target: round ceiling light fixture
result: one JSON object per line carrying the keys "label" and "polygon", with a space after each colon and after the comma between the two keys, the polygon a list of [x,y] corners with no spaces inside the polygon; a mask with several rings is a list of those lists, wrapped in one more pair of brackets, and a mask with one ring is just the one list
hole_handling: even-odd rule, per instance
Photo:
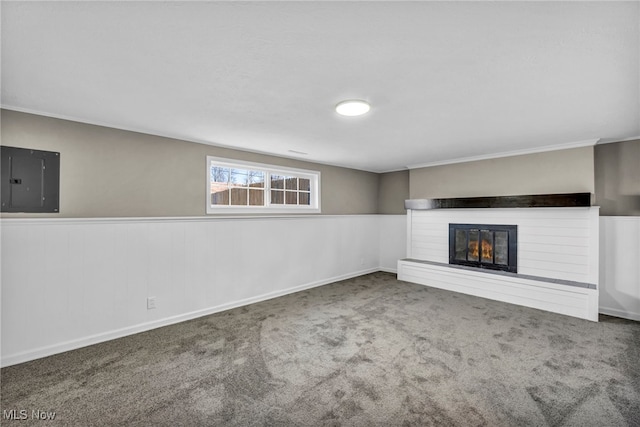
{"label": "round ceiling light fixture", "polygon": [[337,104],[335,108],[337,113],[344,116],[357,116],[362,115],[366,113],[370,110],[370,104],[363,100],[352,99],[343,101]]}

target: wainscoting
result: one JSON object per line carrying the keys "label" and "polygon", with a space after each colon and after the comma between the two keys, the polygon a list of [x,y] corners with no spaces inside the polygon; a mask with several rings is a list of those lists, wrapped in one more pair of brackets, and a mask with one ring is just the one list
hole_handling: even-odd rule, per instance
{"label": "wainscoting", "polygon": [[397,265],[398,259],[403,259],[406,255],[406,215],[379,215],[380,239],[379,248],[380,270],[392,273],[397,273]]}
{"label": "wainscoting", "polygon": [[640,321],[640,217],[600,217],[600,313],[633,320]]}
{"label": "wainscoting", "polygon": [[[596,321],[598,316],[599,240],[598,207],[573,207],[565,208],[462,209],[409,210],[407,216],[407,259],[398,263],[398,275],[399,279],[546,310]],[[518,225],[518,274],[513,276],[448,267],[449,255],[449,223],[474,223],[512,225]]]}
{"label": "wainscoting", "polygon": [[[407,217],[403,215],[357,215],[282,218],[57,219],[1,220],[2,310],[2,367],[239,306],[377,270],[396,272],[397,261],[409,255],[433,257],[436,262],[447,262],[447,229],[423,224],[415,229],[426,237],[422,242],[407,241]],[[563,272],[599,285],[599,312],[640,321],[640,217],[600,217],[600,262],[594,261],[589,249],[572,248],[570,255],[581,258],[582,271]],[[529,259],[522,267],[535,266],[535,259],[547,257],[543,269],[549,272],[554,258],[534,250],[542,247],[537,233],[529,233]],[[151,295],[157,298],[157,309],[147,310],[145,299]],[[564,219],[565,225],[584,226],[589,222]],[[540,277],[545,271],[528,269]],[[496,217],[496,224],[505,222],[505,217]],[[599,283],[590,281],[599,272]],[[555,229],[549,228],[551,234],[558,235]]]}
{"label": "wainscoting", "polygon": [[[5,219],[1,221],[2,259],[2,367],[185,320],[378,270],[395,271],[397,259],[404,257],[404,241],[405,215],[349,215],[330,216],[223,218],[61,219]],[[157,309],[147,309],[147,297],[155,297]]]}

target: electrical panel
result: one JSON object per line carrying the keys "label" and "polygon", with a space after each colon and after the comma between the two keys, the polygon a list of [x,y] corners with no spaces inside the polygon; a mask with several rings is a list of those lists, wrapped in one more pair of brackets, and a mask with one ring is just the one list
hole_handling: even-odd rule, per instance
{"label": "electrical panel", "polygon": [[1,212],[42,213],[59,213],[60,154],[61,153],[4,146],[0,146],[1,165],[0,170],[1,180]]}

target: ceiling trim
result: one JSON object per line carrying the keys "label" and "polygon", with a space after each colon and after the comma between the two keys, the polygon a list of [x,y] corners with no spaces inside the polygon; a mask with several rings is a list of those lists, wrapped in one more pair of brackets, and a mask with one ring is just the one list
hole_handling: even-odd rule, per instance
{"label": "ceiling trim", "polygon": [[597,145],[601,145],[613,143],[624,142],[638,140],[640,140],[640,135],[630,137],[621,139],[600,139],[597,144]]}
{"label": "ceiling trim", "polygon": [[600,141],[600,137],[595,139],[592,139],[562,144],[539,147],[528,149],[509,151],[476,156],[466,157],[426,163],[416,164],[407,166],[408,169],[413,169],[422,168],[475,161],[523,155],[562,150],[583,147],[594,146]]}

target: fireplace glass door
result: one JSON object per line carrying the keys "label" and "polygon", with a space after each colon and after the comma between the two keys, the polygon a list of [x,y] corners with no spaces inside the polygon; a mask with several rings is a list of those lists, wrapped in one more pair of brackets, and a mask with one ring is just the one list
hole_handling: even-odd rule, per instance
{"label": "fireplace glass door", "polygon": [[469,224],[450,224],[450,263],[476,267],[517,272],[517,225],[491,225]]}

